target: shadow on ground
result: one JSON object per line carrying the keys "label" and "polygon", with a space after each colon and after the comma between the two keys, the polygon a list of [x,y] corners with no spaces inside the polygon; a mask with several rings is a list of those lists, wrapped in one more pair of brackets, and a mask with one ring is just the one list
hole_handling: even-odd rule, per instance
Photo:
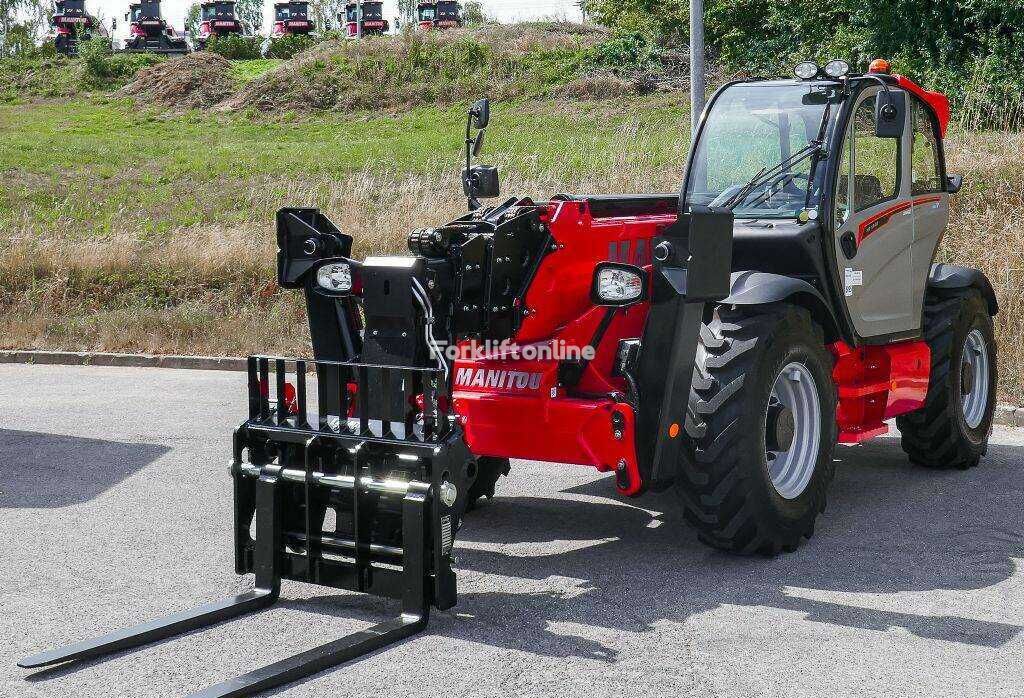
{"label": "shadow on ground", "polygon": [[[535,498],[496,498],[471,518],[460,532],[460,568],[525,580],[522,587],[537,586],[553,576],[577,580],[578,593],[462,593],[457,612],[472,615],[477,622],[467,623],[447,613],[432,622],[431,630],[483,643],[551,656],[575,656],[615,662],[616,651],[595,640],[552,631],[551,623],[571,623],[634,633],[651,631],[658,621],[682,622],[692,615],[724,605],[773,607],[797,612],[813,622],[879,631],[900,627],[918,637],[999,648],[1021,632],[1020,625],[951,616],[900,613],[815,599],[829,592],[884,594],[915,591],[980,589],[1004,581],[1014,573],[1013,557],[1024,557],[1024,486],[1020,482],[1024,447],[992,446],[981,467],[968,471],[931,471],[909,465],[894,441],[884,440],[855,449],[842,449],[828,510],[819,522],[817,535],[796,553],[772,559],[726,555],[704,547],[680,522],[669,492],[636,502],[667,514],[655,514],[615,499],[610,479],[599,480],[566,492],[609,498],[606,503]],[[545,545],[554,541],[571,552],[545,552]]]}
{"label": "shadow on ground", "polygon": [[118,442],[35,432],[0,429],[0,508],[58,508],[82,503],[92,499],[148,465],[169,451],[168,447],[154,444]]}

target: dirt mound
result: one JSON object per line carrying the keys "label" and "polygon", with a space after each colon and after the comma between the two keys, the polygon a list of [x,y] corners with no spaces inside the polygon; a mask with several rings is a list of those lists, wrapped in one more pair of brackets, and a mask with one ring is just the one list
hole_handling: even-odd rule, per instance
{"label": "dirt mound", "polygon": [[235,87],[235,82],[231,74],[231,64],[226,58],[210,52],[196,52],[177,59],[167,61],[140,71],[135,80],[120,90],[118,94],[132,97],[142,103],[153,104],[177,110],[200,109],[210,108],[233,94]]}
{"label": "dirt mound", "polygon": [[589,48],[608,37],[604,31],[567,23],[538,22],[513,25],[490,25],[445,31],[370,38],[361,41],[329,40],[312,47],[278,68],[253,79],[239,92],[219,106],[225,110],[253,108],[261,111],[370,110],[395,110],[426,104],[442,105],[474,99],[485,91],[494,99],[518,99],[551,94],[552,89],[575,78]]}

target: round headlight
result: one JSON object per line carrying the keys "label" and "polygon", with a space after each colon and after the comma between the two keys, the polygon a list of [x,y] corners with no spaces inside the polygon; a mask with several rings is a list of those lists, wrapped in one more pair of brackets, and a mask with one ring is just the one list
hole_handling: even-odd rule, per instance
{"label": "round headlight", "polygon": [[810,79],[815,77],[819,71],[818,65],[812,61],[804,61],[796,65],[794,69],[796,76],[802,79]]}
{"label": "round headlight", "polygon": [[351,269],[348,264],[340,263],[329,263],[320,267],[317,272],[317,282],[320,287],[329,291],[342,293],[352,290],[352,278]]}
{"label": "round headlight", "polygon": [[850,70],[850,66],[846,61],[840,60],[831,60],[825,65],[824,70],[825,74],[833,78],[839,78],[848,74]]}

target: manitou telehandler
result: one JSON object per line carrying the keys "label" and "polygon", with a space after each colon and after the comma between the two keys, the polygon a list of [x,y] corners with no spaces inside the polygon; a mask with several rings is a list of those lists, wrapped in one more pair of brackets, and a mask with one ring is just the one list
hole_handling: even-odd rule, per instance
{"label": "manitou telehandler", "polygon": [[223,37],[233,35],[242,35],[244,31],[242,24],[238,18],[235,9],[235,2],[227,2],[219,0],[201,3],[200,17],[201,21],[198,34],[194,41],[197,50],[204,50],[210,39],[216,37]]}
{"label": "manitou telehandler", "polygon": [[315,26],[308,13],[308,2],[302,1],[294,2],[275,2],[274,7],[275,22],[271,34],[271,39],[276,39],[288,36],[308,35],[315,30]]}
{"label": "manitou telehandler", "polygon": [[933,262],[961,176],[946,173],[942,139],[949,119],[948,100],[875,62],[866,74],[852,74],[845,61],[825,64],[800,63],[796,79],[731,81],[713,96],[701,119],[679,195],[558,195],[545,202],[515,195],[492,207],[479,202],[500,194],[496,168],[472,164],[490,117],[485,99],[468,112],[463,184],[471,212],[450,223],[409,233],[410,255],[351,259],[352,239],[314,208],[284,208],[277,213],[278,284],[306,295],[314,359],[252,356],[248,365],[248,418],[235,430],[230,471],[233,481],[235,571],[255,574],[255,590],[141,626],[24,659],[20,666],[37,667],[102,655],[208,625],[274,604],[283,578],[400,599],[400,616],[200,692],[196,696],[245,696],[302,678],[423,630],[431,606],[446,610],[457,603],[452,547],[464,515],[479,497],[489,497],[513,458],[588,465],[608,473],[621,496],[672,489],[702,541],[725,550],[768,555],[795,549],[824,509],[836,443],[855,444],[887,432],[886,420],[896,418],[909,460],[934,469],[975,467],[987,448],[996,394],[993,290],[981,271]]}
{"label": "manitou telehandler", "polygon": [[69,56],[74,56],[78,55],[79,44],[92,38],[92,32],[97,26],[95,19],[85,11],[84,0],[57,0],[54,4],[54,13],[51,21],[54,28],[54,44],[56,52]]}
{"label": "manitou telehandler", "polygon": [[390,24],[383,16],[383,3],[378,1],[371,1],[358,3],[350,2],[345,5],[344,13],[339,15],[339,22],[344,23],[346,36],[352,38],[360,35],[359,28],[360,14],[361,12],[362,36],[382,35],[388,32]]}
{"label": "manitou telehandler", "polygon": [[125,52],[146,52],[170,55],[182,55],[189,52],[189,47],[184,37],[177,34],[172,26],[162,17],[159,0],[142,0],[141,2],[131,4],[129,12],[124,18],[130,22],[129,30],[130,35],[125,41]]}
{"label": "manitou telehandler", "polygon": [[458,27],[462,25],[461,12],[461,7],[459,3],[453,0],[440,0],[436,2],[421,2],[417,4],[417,18],[419,28],[424,30],[435,29],[445,29]]}

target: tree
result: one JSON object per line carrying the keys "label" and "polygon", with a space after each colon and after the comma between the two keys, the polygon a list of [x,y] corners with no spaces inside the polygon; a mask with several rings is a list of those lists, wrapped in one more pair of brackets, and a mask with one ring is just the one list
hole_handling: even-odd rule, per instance
{"label": "tree", "polygon": [[463,9],[462,13],[465,24],[470,25],[479,25],[485,23],[487,19],[481,2],[477,0],[467,0],[463,5]]}
{"label": "tree", "polygon": [[50,16],[48,3],[43,0],[0,0],[0,55],[15,55],[15,51],[25,51],[29,42],[33,44],[40,31],[48,22]]}
{"label": "tree", "polygon": [[239,19],[248,32],[252,34],[259,32],[263,25],[263,4],[262,0],[236,0],[236,11]]}
{"label": "tree", "polygon": [[315,25],[322,30],[335,26],[338,22],[338,14],[344,10],[344,0],[310,0],[309,5],[309,12],[311,20],[314,21]]}
{"label": "tree", "polygon": [[201,7],[199,3],[192,3],[189,7],[186,13],[184,24],[184,29],[190,36],[194,38],[198,36],[201,24]]}

